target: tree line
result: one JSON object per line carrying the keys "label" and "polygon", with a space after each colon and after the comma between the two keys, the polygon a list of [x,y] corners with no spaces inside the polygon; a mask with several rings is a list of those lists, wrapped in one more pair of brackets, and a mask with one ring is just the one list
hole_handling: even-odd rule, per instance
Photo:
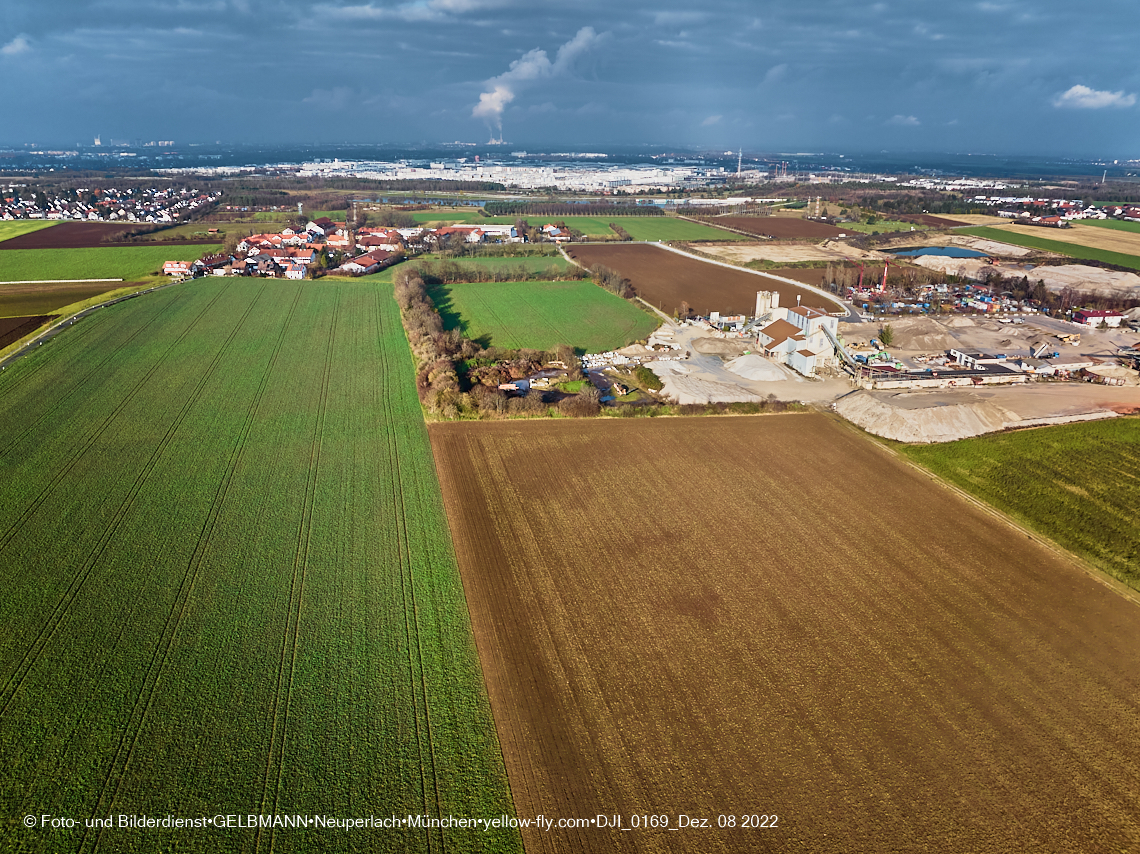
{"label": "tree line", "polygon": [[577,266],[565,267],[555,265],[539,270],[530,270],[523,264],[494,267],[464,265],[451,260],[443,260],[438,262],[426,261],[418,262],[413,269],[427,285],[492,282],[539,281],[569,281],[583,278],[588,274]]}
{"label": "tree line", "polygon": [[629,204],[589,203],[578,204],[574,203],[548,202],[497,201],[487,203],[482,209],[486,216],[534,216],[543,217],[566,216],[587,216],[596,217],[619,216],[663,216],[664,212],[656,206],[641,206]]}

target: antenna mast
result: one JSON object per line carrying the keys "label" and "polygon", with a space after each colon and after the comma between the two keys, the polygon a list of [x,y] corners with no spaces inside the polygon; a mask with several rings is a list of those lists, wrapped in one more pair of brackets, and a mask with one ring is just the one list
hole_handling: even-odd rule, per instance
{"label": "antenna mast", "polygon": [[738,180],[741,176],[742,168],[742,146],[738,152],[738,163],[737,176]]}

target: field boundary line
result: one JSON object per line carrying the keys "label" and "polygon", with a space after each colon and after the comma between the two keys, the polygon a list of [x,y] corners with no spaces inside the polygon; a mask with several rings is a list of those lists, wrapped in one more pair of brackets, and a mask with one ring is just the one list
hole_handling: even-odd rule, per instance
{"label": "field boundary line", "polygon": [[1140,606],[1140,592],[1118,580],[1080,556],[1057,543],[1049,537],[1029,527],[1009,514],[989,504],[902,454],[883,439],[866,431],[834,412],[823,413],[837,420],[844,426],[865,438],[916,471],[922,474],[1018,531],[1025,534],[1029,539],[1042,545],[1096,580]]}
{"label": "field boundary line", "polygon": [[[280,729],[280,743],[272,813],[276,813],[279,807],[284,775],[285,754],[300,628],[300,621],[318,487],[319,468],[332,374],[334,348],[342,303],[342,294],[338,290],[332,321],[328,330],[324,369],[312,444],[301,518],[293,564],[289,611],[282,651],[282,666],[279,672],[275,703],[274,723],[271,735],[268,771],[272,768],[274,745],[278,728],[276,710],[280,704],[285,656],[289,660],[288,677],[284,684],[284,709]],[[274,851],[276,828],[270,828],[269,851]],[[261,826],[255,841],[255,852],[261,848]],[[290,620],[292,637],[290,642]]]}
{"label": "field boundary line", "polygon": [[[425,739],[427,747],[427,758],[430,762],[431,784],[438,815],[442,812],[430,721],[430,714],[414,585],[412,551],[409,537],[403,467],[401,463],[397,429],[394,417],[393,384],[385,379],[383,388],[386,430],[394,474],[393,489],[398,508],[396,533],[400,551],[404,557],[400,567],[401,594],[404,607],[405,630],[408,643],[408,673],[412,687],[413,713],[421,786],[421,802],[426,810],[428,804],[428,785],[424,751]],[[425,836],[428,852],[433,850],[433,834],[429,828]],[[417,661],[419,668],[419,685],[420,697],[416,697],[415,689]],[[439,849],[445,848],[442,831],[439,831]],[[423,722],[421,727],[420,698],[422,697]],[[388,362],[390,353],[386,353],[383,361]],[[385,293],[380,299],[391,296]],[[420,424],[423,417],[421,405]]]}
{"label": "field boundary line", "polygon": [[[143,725],[153,702],[167,660],[187,608],[191,592],[196,581],[201,561],[194,562],[200,551],[197,545],[180,583],[145,674],[140,692],[134,703],[100,790],[96,805],[97,813],[122,756],[122,766],[117,776],[117,782],[108,804],[108,810],[118,796],[126,770],[132,760]],[[224,355],[252,313],[254,308],[267,288],[263,285],[212,359],[159,447],[152,456],[152,463],[146,473],[148,478],[160,456],[197,402],[222,361]],[[215,507],[213,503],[207,514],[207,522],[216,521]],[[122,752],[128,736],[133,731],[125,756]],[[136,723],[132,726],[132,721],[141,704],[142,708]],[[95,842],[96,849],[103,834],[101,828]],[[80,843],[81,851],[87,837],[86,832]]]}
{"label": "field boundary line", "polygon": [[[753,234],[740,229],[721,225],[711,226],[712,227],[745,236],[755,241],[760,241],[771,240],[774,238]],[[674,214],[675,218],[690,222],[691,223],[701,225],[709,225],[703,222],[681,214]]]}

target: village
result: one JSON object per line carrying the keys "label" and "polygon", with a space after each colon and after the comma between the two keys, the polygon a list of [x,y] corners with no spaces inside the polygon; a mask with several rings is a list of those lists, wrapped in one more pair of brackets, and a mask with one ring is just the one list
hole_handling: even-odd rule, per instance
{"label": "village", "polygon": [[42,189],[30,189],[27,184],[7,184],[0,192],[0,221],[25,220],[108,222],[167,224],[189,220],[217,202],[223,193],[219,190],[204,192],[194,188],[81,188],[53,192],[50,198]]}
{"label": "village", "polygon": [[[319,271],[355,276],[375,273],[408,256],[454,244],[509,243],[525,242],[514,225],[455,225],[436,228],[420,227],[393,228],[363,226],[353,229],[346,221],[336,222],[327,217],[320,217],[301,226],[283,228],[280,232],[255,234],[242,238],[232,253],[212,253],[192,262],[167,261],[162,272],[168,276],[243,275],[297,279],[311,277]],[[545,231],[553,241],[564,233],[555,226],[547,225]]]}

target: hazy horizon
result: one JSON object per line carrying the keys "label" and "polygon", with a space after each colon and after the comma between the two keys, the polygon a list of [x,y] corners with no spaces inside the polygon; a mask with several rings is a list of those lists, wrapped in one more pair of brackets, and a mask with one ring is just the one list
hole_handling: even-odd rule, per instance
{"label": "hazy horizon", "polygon": [[1140,67],[1134,61],[1130,7],[1120,0],[1089,8],[1054,1],[990,0],[950,8],[938,3],[746,2],[722,0],[696,8],[679,2],[604,4],[591,0],[536,13],[518,0],[317,0],[211,0],[157,4],[137,0],[43,3],[9,0],[0,33],[0,70],[10,85],[0,145],[91,143],[93,139],[289,145],[484,143],[500,136],[512,146],[569,149],[636,145],[773,152],[969,152],[1091,159],[1138,158]]}

